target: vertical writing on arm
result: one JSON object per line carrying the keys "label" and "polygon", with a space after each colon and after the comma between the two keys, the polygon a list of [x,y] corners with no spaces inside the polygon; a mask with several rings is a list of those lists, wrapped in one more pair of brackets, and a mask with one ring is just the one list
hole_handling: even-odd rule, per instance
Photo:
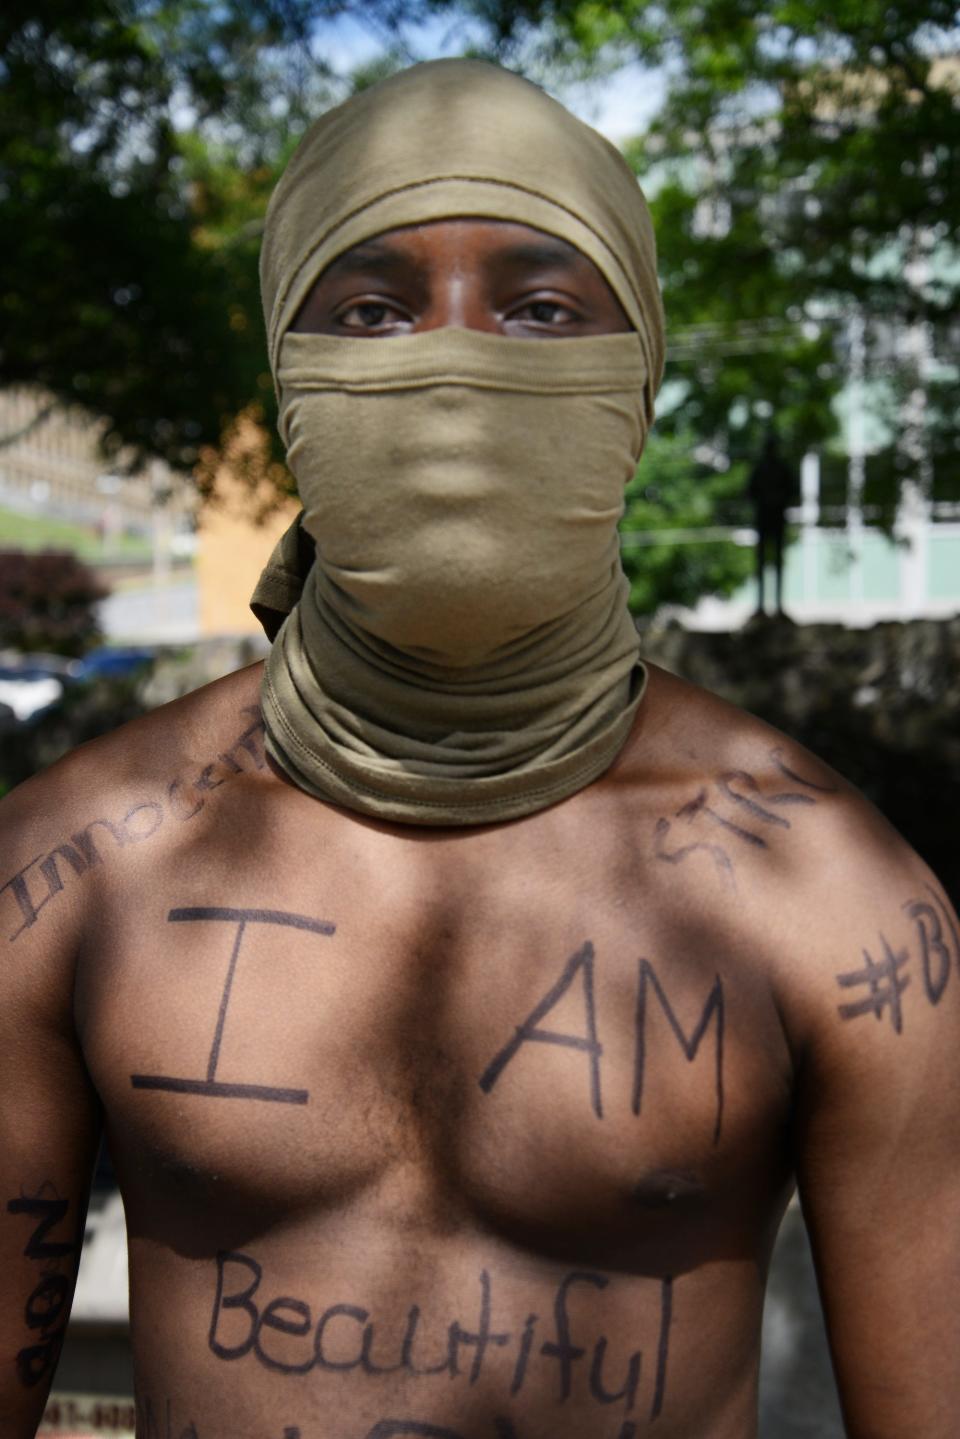
{"label": "vertical writing on arm", "polygon": [[[41,1265],[41,1275],[25,1304],[24,1319],[33,1340],[16,1354],[17,1373],[24,1387],[33,1387],[48,1378],[55,1368],[62,1346],[80,1246],[80,1237],[54,1239],[49,1237],[51,1231],[60,1225],[68,1213],[69,1202],[59,1197],[52,1183],[46,1182],[35,1195],[22,1194],[8,1201],[7,1212],[13,1216],[25,1216],[36,1223],[23,1251],[23,1256]],[[69,1261],[67,1274],[60,1271],[65,1261]]]}

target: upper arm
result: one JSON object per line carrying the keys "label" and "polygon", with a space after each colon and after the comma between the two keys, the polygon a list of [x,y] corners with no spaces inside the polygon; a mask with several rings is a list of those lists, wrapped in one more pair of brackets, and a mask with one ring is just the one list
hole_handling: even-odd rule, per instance
{"label": "upper arm", "polygon": [[945,1439],[956,1432],[960,1395],[960,929],[944,893],[921,861],[866,807],[844,820],[835,836],[835,875],[824,886],[822,910],[811,915],[806,931],[811,949],[802,984],[796,1150],[800,1194],[810,1235],[848,1434],[854,1439],[892,1439],[912,1431],[929,1439]]}
{"label": "upper arm", "polygon": [[64,905],[24,927],[22,895],[10,880],[31,860],[53,796],[48,782],[23,787],[0,805],[0,852],[5,858],[0,884],[0,999],[0,1431],[11,1439],[33,1436],[42,1413],[69,1312],[82,1237],[89,1183],[99,1132],[99,1107],[84,1065],[73,1024],[73,975],[79,939],[77,906]]}

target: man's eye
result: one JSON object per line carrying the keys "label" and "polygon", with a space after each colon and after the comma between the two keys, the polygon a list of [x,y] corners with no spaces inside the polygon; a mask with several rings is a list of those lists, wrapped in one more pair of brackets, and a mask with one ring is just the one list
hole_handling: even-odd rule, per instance
{"label": "man's eye", "polygon": [[511,318],[541,325],[555,326],[573,324],[580,318],[571,308],[556,301],[543,300],[529,302],[516,310]]}
{"label": "man's eye", "polygon": [[340,312],[337,317],[338,322],[346,328],[369,329],[377,329],[403,318],[399,311],[385,303],[372,301],[357,303]]}

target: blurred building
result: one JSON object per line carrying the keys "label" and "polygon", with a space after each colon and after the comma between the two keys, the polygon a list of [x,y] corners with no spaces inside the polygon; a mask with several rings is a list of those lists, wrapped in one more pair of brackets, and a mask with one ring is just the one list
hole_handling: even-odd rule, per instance
{"label": "blurred building", "polygon": [[0,537],[16,536],[32,547],[45,542],[48,535],[56,535],[58,525],[86,532],[85,552],[92,560],[138,562],[152,553],[157,533],[156,511],[163,509],[170,533],[171,558],[190,556],[195,502],[193,487],[158,461],[129,475],[122,470],[124,456],[115,471],[108,467],[98,446],[105,425],[77,408],[60,405],[36,387],[24,387],[0,392]]}
{"label": "blurred building", "polygon": [[[960,501],[934,498],[925,487],[909,481],[904,484],[892,525],[882,523],[883,516],[864,503],[862,489],[836,493],[836,481],[824,487],[820,457],[808,453],[801,466],[802,502],[786,513],[792,538],[784,560],[784,608],[797,623],[836,623],[861,627],[885,621],[947,618],[960,613]],[[753,579],[727,600],[705,596],[695,608],[678,616],[694,628],[718,630],[737,629],[756,611],[757,586]],[[730,529],[727,533],[735,542],[752,546],[756,540],[753,529]],[[696,533],[689,532],[677,542],[698,543]],[[719,530],[703,534],[716,539]]]}
{"label": "blurred building", "polygon": [[38,389],[26,387],[0,392],[0,549],[69,549],[97,571],[112,593],[101,605],[101,625],[109,641],[168,644],[189,643],[205,637],[260,633],[248,606],[249,595],[266,558],[297,509],[292,501],[278,501],[268,482],[249,483],[249,453],[260,441],[252,427],[241,427],[216,475],[211,495],[202,504],[194,481],[156,460],[131,473],[107,465],[98,445],[105,425],[80,409],[59,405]]}
{"label": "blurred building", "polygon": [[249,607],[250,594],[273,547],[300,509],[295,499],[278,497],[276,484],[262,473],[263,434],[252,422],[239,425],[216,472],[211,493],[198,514],[196,569],[199,599],[198,630],[203,637],[252,635],[258,637],[263,634]]}
{"label": "blurred building", "polygon": [[121,454],[112,468],[105,460],[99,445],[105,424],[77,407],[62,406],[34,386],[0,391],[0,548],[69,550],[93,568],[112,592],[101,612],[101,623],[109,638],[132,638],[139,641],[192,639],[196,631],[196,601],[193,565],[196,492],[192,483],[157,460],[127,473],[128,457]]}

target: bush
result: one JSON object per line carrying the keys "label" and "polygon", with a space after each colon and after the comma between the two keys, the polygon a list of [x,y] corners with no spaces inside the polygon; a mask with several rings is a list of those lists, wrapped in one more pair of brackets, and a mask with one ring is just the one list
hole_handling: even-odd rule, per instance
{"label": "bush", "polygon": [[12,648],[22,651],[39,651],[67,656],[78,656],[101,639],[94,606],[109,593],[90,569],[69,552],[51,551],[35,553],[10,550],[0,552],[0,648]]}

